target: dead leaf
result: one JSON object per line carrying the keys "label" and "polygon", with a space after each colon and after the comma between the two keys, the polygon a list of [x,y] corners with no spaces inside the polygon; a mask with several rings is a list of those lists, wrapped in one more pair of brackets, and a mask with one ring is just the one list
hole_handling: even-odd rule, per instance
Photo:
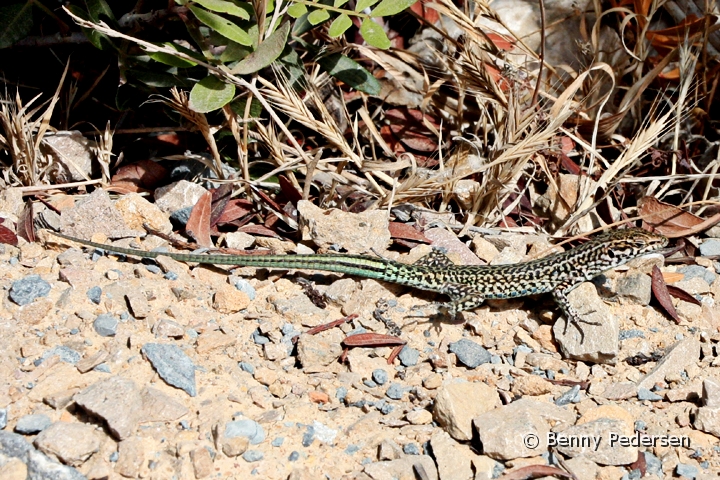
{"label": "dead leaf", "polygon": [[34,210],[32,201],[27,201],[19,217],[17,227],[17,234],[29,242],[33,243],[36,242],[34,228]]}
{"label": "dead leaf", "polygon": [[14,246],[18,246],[18,238],[15,233],[3,225],[0,225],[0,243],[9,245]]}
{"label": "dead leaf", "polygon": [[666,285],[668,293],[674,297],[687,302],[700,306],[701,302],[692,295],[686,291],[678,287],[670,285]]}
{"label": "dead leaf", "polygon": [[120,167],[112,177],[110,188],[113,191],[124,193],[131,193],[145,191],[152,191],[163,183],[167,177],[168,172],[163,166],[155,162],[148,160],[142,160],[137,162]]}
{"label": "dead leaf", "polygon": [[224,225],[244,217],[252,212],[253,207],[252,202],[245,199],[232,199],[227,204],[217,221],[216,225]]}
{"label": "dead leaf", "polygon": [[497,479],[499,480],[524,480],[554,476],[558,478],[564,478],[576,480],[576,477],[572,474],[553,466],[543,465],[531,465],[517,469],[502,476]]}
{"label": "dead leaf", "polygon": [[675,323],[680,323],[680,319],[676,310],[673,305],[668,291],[668,287],[665,283],[663,279],[662,273],[658,267],[654,265],[652,273],[652,290],[653,294],[667,314],[677,322]]}
{"label": "dead leaf", "polygon": [[388,227],[389,227],[390,234],[393,239],[399,239],[408,240],[416,242],[429,244],[432,242],[425,237],[422,233],[412,226],[405,223],[397,222],[390,222]]}
{"label": "dead leaf", "polygon": [[186,231],[199,245],[209,248],[213,246],[210,234],[210,214],[212,197],[212,193],[208,191],[203,194],[193,208],[189,219],[186,226]]}
{"label": "dead leaf", "polygon": [[682,237],[696,234],[720,222],[720,214],[717,214],[710,218],[705,220],[668,203],[662,202],[653,197],[646,197],[640,201],[639,215],[643,218],[643,227],[651,227],[658,232],[670,238]]}
{"label": "dead leaf", "polygon": [[210,218],[210,226],[214,228],[217,224],[228,203],[231,198],[233,187],[232,183],[222,184],[219,188],[212,190],[212,200]]}

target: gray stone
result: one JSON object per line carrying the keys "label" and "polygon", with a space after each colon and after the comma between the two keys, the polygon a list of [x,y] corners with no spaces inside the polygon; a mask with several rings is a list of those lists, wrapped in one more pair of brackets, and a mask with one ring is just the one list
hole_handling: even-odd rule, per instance
{"label": "gray stone", "polygon": [[417,350],[406,345],[405,345],[399,354],[398,358],[404,367],[409,367],[414,366],[418,363],[420,352]]}
{"label": "gray stone", "polygon": [[107,337],[115,336],[117,332],[119,321],[116,317],[111,314],[102,314],[96,317],[95,321],[93,323],[93,328],[100,336]]}
{"label": "gray stone", "polygon": [[60,361],[74,365],[80,361],[81,357],[80,353],[68,347],[62,345],[58,345],[54,347],[43,353],[41,358],[42,362],[46,361],[50,358],[54,356],[59,356]]}
{"label": "gray stone", "polygon": [[720,255],[720,239],[714,238],[710,238],[712,239],[707,239],[700,244],[699,249],[701,256],[716,256]]}
{"label": "gray stone", "polygon": [[658,401],[662,400],[662,397],[649,390],[645,388],[638,388],[637,396],[639,400],[644,401]]}
{"label": "gray stone", "polygon": [[712,285],[715,280],[717,276],[716,274],[704,267],[699,265],[689,265],[678,268],[678,272],[684,274],[683,282],[689,281],[694,278],[700,278],[704,280],[708,285]]}
{"label": "gray stone", "polygon": [[449,345],[449,351],[457,356],[458,361],[469,368],[475,368],[480,365],[491,361],[492,355],[484,348],[480,345],[468,339],[460,339],[460,340]]}
{"label": "gray stone", "polygon": [[256,445],[264,441],[266,437],[263,427],[258,423],[249,419],[244,419],[228,422],[225,425],[224,436],[228,438],[241,437],[247,437],[251,445]]}
{"label": "gray stone", "polygon": [[29,304],[39,297],[45,297],[49,294],[51,287],[49,283],[44,280],[38,275],[29,275],[12,283],[9,294],[10,299],[21,306]]}
{"label": "gray stone", "polygon": [[375,383],[379,385],[384,385],[388,380],[388,375],[386,371],[382,369],[377,369],[372,372],[372,376]]}
{"label": "gray stone", "polygon": [[176,345],[160,344],[156,344],[148,343],[143,346],[141,351],[150,362],[163,380],[169,384],[183,390],[193,397],[197,395],[195,380],[195,366],[190,358]]}
{"label": "gray stone", "polygon": [[86,294],[89,300],[94,303],[99,305],[101,300],[102,291],[101,287],[97,286],[94,286],[88,290]]}
{"label": "gray stone", "polygon": [[247,451],[243,453],[242,458],[246,461],[250,463],[252,462],[256,462],[262,460],[264,457],[264,453],[258,450],[247,450]]}
{"label": "gray stone", "polygon": [[47,415],[41,414],[28,414],[30,415],[25,415],[19,418],[15,427],[15,432],[26,435],[34,435],[46,429],[52,424],[52,420]]}
{"label": "gray stone", "polygon": [[4,430],[7,425],[7,410],[6,408],[2,408],[1,410],[0,408],[0,430]]}
{"label": "gray stone", "polygon": [[675,473],[679,476],[685,478],[694,479],[698,476],[699,472],[697,467],[688,464],[678,463],[676,467]]}
{"label": "gray stone", "polygon": [[9,457],[16,458],[23,462],[27,467],[27,480],[84,480],[87,478],[71,466],[63,465],[44,454],[38,451],[20,435],[0,430],[0,457]]}
{"label": "gray stone", "polygon": [[386,391],[386,397],[396,400],[400,400],[408,389],[408,387],[404,387],[398,383],[392,383]]}

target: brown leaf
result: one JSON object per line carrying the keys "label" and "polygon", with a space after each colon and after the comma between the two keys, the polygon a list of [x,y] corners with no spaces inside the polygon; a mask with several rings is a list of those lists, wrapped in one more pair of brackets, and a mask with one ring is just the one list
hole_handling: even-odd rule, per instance
{"label": "brown leaf", "polygon": [[343,346],[352,347],[362,346],[371,347],[382,346],[403,345],[407,342],[400,337],[373,333],[360,333],[362,334],[357,334],[346,337],[342,342]]}
{"label": "brown leaf", "polygon": [[638,457],[635,462],[634,462],[628,466],[630,471],[635,470],[640,470],[640,477],[644,477],[646,473],[647,467],[646,460],[644,452],[638,452]]}
{"label": "brown leaf", "polygon": [[259,235],[268,237],[281,238],[277,233],[270,229],[262,225],[246,225],[238,229],[239,231],[251,234]]}
{"label": "brown leaf", "polygon": [[681,237],[696,234],[720,222],[720,213],[706,220],[699,217],[670,204],[662,202],[653,197],[645,197],[640,203],[639,214],[643,219],[643,226],[646,227],[650,226],[661,234],[671,238]]}
{"label": "brown leaf", "polygon": [[230,199],[232,194],[233,185],[229,183],[225,183],[218,188],[212,190],[212,197],[210,219],[210,226],[215,228]]}
{"label": "brown leaf", "polygon": [[677,312],[674,307],[668,291],[668,287],[664,280],[660,269],[654,265],[652,273],[652,291],[655,297],[668,315],[676,321],[676,323],[680,323],[680,319]]}
{"label": "brown leaf", "polygon": [[9,245],[14,246],[18,246],[18,238],[15,233],[5,226],[0,224],[0,243]]}
{"label": "brown leaf", "polygon": [[302,193],[298,191],[291,181],[287,179],[283,174],[278,176],[279,185],[283,194],[293,205],[297,205],[298,201],[302,200]]}
{"label": "brown leaf", "polygon": [[411,225],[399,222],[390,222],[388,227],[392,238],[395,239],[400,239],[429,244],[432,243],[424,235]]}
{"label": "brown leaf", "polygon": [[210,213],[212,197],[212,193],[208,191],[203,194],[193,208],[189,219],[186,226],[186,232],[200,245],[208,248],[213,246],[210,234]]}
{"label": "brown leaf", "polygon": [[216,225],[223,225],[232,222],[245,216],[252,212],[253,203],[245,199],[232,199],[227,204],[217,221]]}
{"label": "brown leaf", "polygon": [[666,285],[669,294],[678,299],[700,306],[701,302],[697,300],[694,296],[682,289],[678,287],[670,285]]}
{"label": "brown leaf", "polygon": [[553,476],[558,478],[577,479],[574,475],[567,472],[556,467],[545,465],[532,465],[524,467],[512,471],[498,478],[498,480],[525,480]]}
{"label": "brown leaf", "polygon": [[121,188],[125,191],[136,192],[153,190],[162,184],[166,178],[168,173],[166,169],[161,165],[153,161],[147,160],[143,160],[120,167],[112,177],[111,182],[111,188]]}
{"label": "brown leaf", "polygon": [[35,241],[35,236],[33,220],[34,220],[34,210],[32,201],[27,201],[19,217],[17,227],[17,234],[29,242],[34,243]]}

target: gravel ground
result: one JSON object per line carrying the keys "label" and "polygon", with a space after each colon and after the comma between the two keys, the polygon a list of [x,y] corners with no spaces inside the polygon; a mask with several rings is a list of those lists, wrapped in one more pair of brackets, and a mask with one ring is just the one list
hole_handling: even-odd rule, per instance
{"label": "gravel ground", "polygon": [[[464,315],[464,323],[427,321],[435,296],[371,280],[330,274],[191,266],[164,258],[149,263],[68,247],[69,243],[22,244],[17,248],[0,244],[0,281],[4,292],[0,309],[0,478],[79,478],[446,479],[489,479],[523,468],[550,476],[552,467],[566,468],[581,478],[709,478],[720,472],[720,375],[718,345],[720,282],[715,272],[718,265],[661,268],[701,302],[701,306],[674,299],[682,322],[670,321],[650,300],[648,273],[662,258],[643,259],[577,288],[571,301],[580,309],[597,302],[605,325],[600,331],[589,324],[585,343],[553,325],[558,314],[550,296],[492,302]],[[405,346],[391,365],[387,363],[394,346],[350,349],[341,364],[342,340],[356,333],[386,334],[392,325],[400,325]],[[357,317],[312,336],[305,331],[352,314]],[[305,293],[300,278],[313,282],[314,294]],[[316,296],[327,302],[324,309],[310,301]],[[408,261],[423,253],[410,251]]]}

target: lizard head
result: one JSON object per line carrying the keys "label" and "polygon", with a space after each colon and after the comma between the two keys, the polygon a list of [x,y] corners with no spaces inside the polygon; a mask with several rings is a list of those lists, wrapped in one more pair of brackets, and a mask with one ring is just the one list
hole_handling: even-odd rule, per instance
{"label": "lizard head", "polygon": [[613,230],[596,238],[604,245],[603,260],[616,266],[621,265],[634,258],[657,251],[667,246],[668,242],[668,237],[637,228]]}

